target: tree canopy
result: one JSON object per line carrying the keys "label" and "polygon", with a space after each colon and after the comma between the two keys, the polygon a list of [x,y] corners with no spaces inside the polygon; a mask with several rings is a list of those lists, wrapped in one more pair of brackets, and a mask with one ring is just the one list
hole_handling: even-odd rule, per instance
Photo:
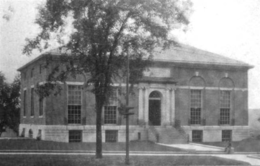
{"label": "tree canopy", "polygon": [[18,128],[20,120],[19,111],[20,113],[19,95],[20,97],[20,76],[18,75],[16,76],[14,81],[10,84],[6,82],[4,74],[1,71],[0,74],[0,136],[3,131],[5,131],[5,128],[8,127],[12,129],[17,133],[18,133]]}
{"label": "tree canopy", "polygon": [[39,14],[36,20],[36,24],[41,28],[41,32],[34,38],[26,40],[27,44],[24,48],[23,52],[30,55],[35,48],[41,51],[50,47],[54,40],[69,50],[64,55],[72,58],[74,62],[77,61],[77,64],[73,63],[67,63],[72,65],[68,66],[60,78],[65,78],[68,72],[86,75],[86,83],[93,82],[93,87],[92,91],[95,95],[96,99],[96,108],[97,114],[96,118],[97,134],[97,157],[102,157],[101,134],[101,122],[102,108],[106,100],[110,90],[111,85],[116,78],[125,76],[127,58],[127,54],[130,59],[130,82],[134,83],[141,78],[143,72],[149,63],[156,48],[165,48],[171,44],[177,43],[169,38],[169,32],[173,29],[189,23],[187,16],[189,15],[191,4],[189,0],[47,0],[45,4],[39,8]]}

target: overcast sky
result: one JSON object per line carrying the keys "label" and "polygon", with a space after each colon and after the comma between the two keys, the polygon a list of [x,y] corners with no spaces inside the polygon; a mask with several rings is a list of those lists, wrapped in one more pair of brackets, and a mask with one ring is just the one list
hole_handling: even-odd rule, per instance
{"label": "overcast sky", "polygon": [[[249,71],[249,108],[260,108],[260,53],[260,0],[193,0],[193,9],[194,11],[190,19],[191,22],[186,32],[175,32],[179,40],[183,43],[191,45],[201,49],[216,53],[238,60],[243,61],[255,67]],[[9,81],[12,81],[18,68],[38,55],[27,56],[22,54],[22,49],[25,43],[25,38],[37,33],[37,26],[33,24],[37,11],[36,6],[45,0],[1,0],[0,3],[0,55],[0,71],[3,71]]]}

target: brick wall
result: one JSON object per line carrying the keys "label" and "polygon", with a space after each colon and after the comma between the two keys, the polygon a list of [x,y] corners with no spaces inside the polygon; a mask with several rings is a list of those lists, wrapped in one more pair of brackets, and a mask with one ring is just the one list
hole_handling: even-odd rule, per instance
{"label": "brick wall", "polygon": [[[181,120],[181,125],[188,125],[188,119],[190,115],[190,85],[193,88],[199,87],[202,91],[202,118],[206,118],[206,125],[218,125],[218,121],[220,112],[219,107],[220,92],[219,88],[232,88],[231,93],[231,118],[235,118],[235,125],[248,125],[248,106],[247,75],[247,71],[244,69],[235,69],[222,68],[224,69],[218,68],[213,69],[205,68],[198,68],[182,67],[178,66],[172,68],[172,77],[176,79],[177,83],[176,98],[176,110],[175,115],[176,119]],[[193,79],[197,77],[196,76],[204,81],[200,81]],[[191,80],[195,80],[195,81],[196,82],[191,82]],[[227,79],[228,81],[224,80]]]}
{"label": "brick wall", "polygon": [[[21,107],[20,122],[24,124],[45,124],[46,119],[45,115],[45,111],[43,111],[43,116],[39,117],[39,99],[38,95],[34,92],[34,115],[35,116],[31,117],[31,89],[33,86],[35,87],[37,83],[45,81],[47,76],[47,72],[48,72],[46,68],[44,68],[45,62],[42,60],[34,63],[28,66],[21,71],[21,77],[22,75],[21,84]],[[24,90],[26,90],[26,108],[24,108]],[[46,106],[45,99],[44,101],[44,109]],[[32,68],[33,70],[33,74],[31,77]],[[24,112],[26,112],[25,116]],[[40,68],[41,65],[41,70]]]}

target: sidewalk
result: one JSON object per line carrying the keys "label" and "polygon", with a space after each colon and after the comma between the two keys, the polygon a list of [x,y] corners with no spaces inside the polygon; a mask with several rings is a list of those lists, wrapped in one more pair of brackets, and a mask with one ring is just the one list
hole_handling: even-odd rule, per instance
{"label": "sidewalk", "polygon": [[203,152],[204,151],[219,152],[224,152],[224,148],[220,147],[212,146],[197,144],[193,143],[185,144],[168,144],[156,143],[163,146],[173,147],[176,148],[185,149],[183,150],[199,151]]}
{"label": "sidewalk", "polygon": [[[194,155],[198,155],[213,156],[220,157],[228,159],[232,159],[240,161],[244,161],[249,163],[253,165],[260,165],[260,158],[254,156],[257,156],[251,154],[259,154],[256,152],[236,152],[232,154],[227,154],[224,152],[225,148],[221,147],[207,145],[201,144],[192,143],[186,144],[162,144],[158,143],[159,145],[171,147],[178,148],[186,150],[192,150],[196,152],[196,153],[200,152],[200,154],[192,154]],[[186,154],[189,155],[193,155],[191,154]],[[218,153],[220,154],[217,154]]]}

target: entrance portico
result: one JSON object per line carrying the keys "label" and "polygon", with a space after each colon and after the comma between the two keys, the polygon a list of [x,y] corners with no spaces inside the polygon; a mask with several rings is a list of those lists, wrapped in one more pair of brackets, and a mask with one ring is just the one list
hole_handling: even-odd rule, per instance
{"label": "entrance portico", "polygon": [[138,118],[139,122],[142,122],[147,126],[151,125],[156,126],[168,126],[173,124],[174,123],[175,115],[175,83],[167,83],[161,82],[163,83],[139,83],[139,111]]}

